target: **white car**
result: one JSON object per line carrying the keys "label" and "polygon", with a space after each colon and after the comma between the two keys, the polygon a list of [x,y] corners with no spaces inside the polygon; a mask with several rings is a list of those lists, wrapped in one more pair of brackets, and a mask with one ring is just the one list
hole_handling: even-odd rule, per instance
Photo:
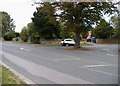
{"label": "white car", "polygon": [[73,45],[74,47],[75,43],[74,39],[65,39],[61,41],[61,45],[66,46]]}

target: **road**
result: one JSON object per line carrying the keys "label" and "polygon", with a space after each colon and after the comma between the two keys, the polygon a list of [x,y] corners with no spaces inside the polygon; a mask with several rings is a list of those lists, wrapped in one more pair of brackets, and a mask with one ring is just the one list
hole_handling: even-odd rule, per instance
{"label": "road", "polygon": [[23,44],[8,42],[2,42],[2,46],[0,46],[0,49],[2,49],[2,53],[0,53],[2,56],[2,62],[7,65],[14,69],[26,77],[31,80],[35,83],[40,84],[118,84],[118,74],[118,45],[113,44],[111,45],[100,45],[96,44],[93,46],[89,46],[87,47],[92,50],[87,51],[79,50],[66,50],[65,47],[59,46],[42,46],[35,44]]}

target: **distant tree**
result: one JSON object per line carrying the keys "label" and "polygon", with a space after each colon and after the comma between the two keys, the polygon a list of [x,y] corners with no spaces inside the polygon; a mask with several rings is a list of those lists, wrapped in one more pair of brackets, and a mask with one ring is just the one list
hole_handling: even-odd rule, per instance
{"label": "distant tree", "polygon": [[58,38],[60,35],[60,28],[59,23],[60,22],[56,21],[55,10],[49,2],[43,2],[45,3],[41,3],[40,6],[39,8],[38,6],[36,13],[35,11],[33,15],[34,17],[33,16],[32,20],[36,28],[34,30],[38,33],[41,38],[49,39]]}
{"label": "distant tree", "polygon": [[29,36],[29,32],[27,27],[24,27],[20,33],[20,37],[24,43],[25,42],[28,40]]}
{"label": "distant tree", "polygon": [[111,27],[110,23],[106,22],[104,19],[100,21],[100,22],[94,30],[94,35],[96,38],[105,39],[112,37],[114,34],[114,30],[112,26]]}
{"label": "distant tree", "polygon": [[7,12],[0,12],[1,19],[0,23],[1,21],[2,28],[1,27],[0,29],[3,29],[0,31],[2,31],[2,35],[3,35],[7,32],[12,31],[16,30],[15,29],[14,21]]}

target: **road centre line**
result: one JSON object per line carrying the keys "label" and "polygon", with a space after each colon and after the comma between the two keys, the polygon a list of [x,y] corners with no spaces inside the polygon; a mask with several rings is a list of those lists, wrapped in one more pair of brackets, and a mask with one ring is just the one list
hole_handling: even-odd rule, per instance
{"label": "road centre line", "polygon": [[107,51],[107,49],[103,49],[101,50]]}
{"label": "road centre line", "polygon": [[32,51],[31,50],[23,48],[19,48],[22,50],[28,51]]}
{"label": "road centre line", "polygon": [[106,55],[113,56],[115,55],[110,54],[106,54]]}

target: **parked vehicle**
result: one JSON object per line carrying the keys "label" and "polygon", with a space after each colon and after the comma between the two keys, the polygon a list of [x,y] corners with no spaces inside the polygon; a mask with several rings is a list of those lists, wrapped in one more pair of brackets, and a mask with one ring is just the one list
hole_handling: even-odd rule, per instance
{"label": "parked vehicle", "polygon": [[64,46],[70,46],[70,45],[74,46],[75,44],[75,43],[74,39],[65,39],[61,41],[61,45]]}

